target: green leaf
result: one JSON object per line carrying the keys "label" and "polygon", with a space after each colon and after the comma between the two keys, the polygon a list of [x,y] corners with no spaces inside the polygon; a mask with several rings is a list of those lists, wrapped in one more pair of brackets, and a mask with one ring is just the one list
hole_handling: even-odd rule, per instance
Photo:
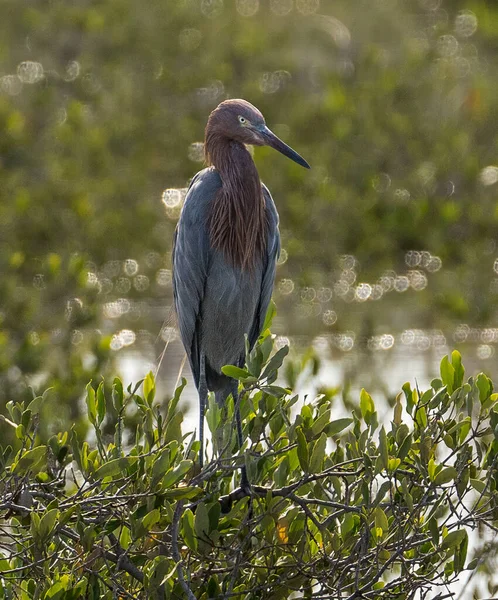
{"label": "green leaf", "polygon": [[62,598],[66,596],[66,591],[68,588],[66,579],[63,579],[63,575],[60,580],[55,583],[47,590],[43,596],[44,600],[56,600]]}
{"label": "green leaf", "polygon": [[268,514],[265,514],[260,522],[261,529],[266,540],[269,542],[273,539],[275,528],[275,522],[272,516]]}
{"label": "green leaf", "polygon": [[173,500],[186,499],[190,500],[195,498],[203,493],[203,489],[198,487],[192,486],[181,487],[168,489],[161,492],[161,494],[164,498]]}
{"label": "green leaf", "polygon": [[173,398],[169,401],[167,410],[166,421],[169,422],[175,413],[178,404],[182,393],[187,383],[186,378],[182,377],[181,382],[175,390]]}
{"label": "green leaf", "polygon": [[301,409],[300,413],[304,424],[307,428],[311,428],[313,421],[313,415],[311,407],[307,404],[304,404]]}
{"label": "green leaf", "polygon": [[453,480],[457,477],[457,472],[455,468],[450,466],[441,470],[436,476],[434,481],[435,485],[442,485],[448,483]]}
{"label": "green leaf", "polygon": [[88,417],[90,421],[93,425],[96,425],[96,414],[97,416],[96,406],[95,391],[89,382],[86,387],[86,397],[87,411]]}
{"label": "green leaf", "polygon": [[272,385],[269,385],[265,386],[261,386],[260,390],[278,399],[282,398],[290,393],[290,390],[286,388],[283,388],[279,386]]}
{"label": "green leaf", "polygon": [[451,355],[451,362],[454,369],[454,385],[456,389],[462,386],[465,372],[465,370],[462,364],[461,356],[458,351],[454,350]]}
{"label": "green leaf", "polygon": [[434,481],[435,476],[436,466],[435,462],[433,458],[430,458],[429,462],[428,463],[428,474],[431,481]]}
{"label": "green leaf", "polygon": [[159,586],[163,584],[169,575],[168,571],[171,571],[171,562],[168,557],[159,555],[155,557],[151,560],[147,561],[144,567],[144,575],[145,573],[144,581],[147,598],[151,598],[164,597],[158,591]]}
{"label": "green leaf", "polygon": [[491,392],[491,388],[490,381],[488,377],[482,373],[479,373],[476,378],[476,384],[479,391],[479,398],[482,405],[488,398]]}
{"label": "green leaf", "polygon": [[403,442],[410,432],[407,425],[405,423],[401,423],[397,429],[396,428],[396,433],[395,437],[396,439],[396,443],[397,443],[399,447]]}
{"label": "green leaf", "polygon": [[78,504],[73,504],[72,506],[61,513],[59,519],[58,518],[59,524],[60,526],[64,525],[69,522],[71,518],[74,514],[78,512],[79,508]]}
{"label": "green leaf", "polygon": [[164,437],[166,443],[176,440],[176,441],[181,442],[183,437],[182,435],[181,424],[183,420],[183,414],[180,412],[176,412],[170,419],[167,424]]}
{"label": "green leaf", "polygon": [[429,521],[428,526],[431,537],[434,544],[436,546],[439,542],[439,528],[437,520],[434,516]]}
{"label": "green leaf", "polygon": [[427,415],[426,410],[424,406],[417,406],[415,416],[416,423],[418,424],[421,429],[425,429],[427,426]]}
{"label": "green leaf", "polygon": [[448,359],[448,356],[444,356],[440,364],[440,372],[442,381],[444,385],[446,385],[449,394],[452,394],[454,390],[455,373],[455,369]]}
{"label": "green leaf", "polygon": [[453,449],[455,448],[455,443],[452,437],[448,434],[446,434],[443,438],[444,443],[445,443],[448,448]]}
{"label": "green leaf", "polygon": [[409,415],[412,415],[412,411],[415,404],[414,398],[415,390],[411,391],[411,387],[409,382],[407,382],[403,384],[402,389],[405,395],[406,400],[407,402],[407,406],[406,408]]}
{"label": "green leaf", "polygon": [[79,468],[83,472],[85,472],[82,459],[81,447],[80,442],[78,438],[77,433],[73,426],[71,432],[71,447],[72,451],[73,459],[77,464]]}
{"label": "green leaf", "polygon": [[456,432],[458,432],[463,428],[467,428],[466,431],[465,436],[466,436],[470,428],[471,422],[471,417],[466,417],[466,418],[456,423],[451,427],[448,429],[447,433],[451,435],[452,434]]}
{"label": "green leaf", "polygon": [[160,511],[156,508],[146,514],[142,521],[142,526],[147,532],[151,530],[153,526],[159,522],[160,518]]}
{"label": "green leaf", "polygon": [[398,450],[397,455],[397,457],[403,461],[405,459],[409,452],[411,448],[412,444],[412,436],[413,435],[409,434],[404,439],[401,445]]}
{"label": "green leaf", "polygon": [[207,543],[209,536],[209,517],[207,508],[205,502],[200,502],[196,507],[194,523],[194,531],[197,541],[199,550],[207,551],[211,548],[211,544]]}
{"label": "green leaf", "polygon": [[389,491],[391,488],[391,482],[389,481],[384,481],[380,487],[377,493],[373,502],[373,507],[377,506],[380,502],[382,502],[386,495]]}
{"label": "green leaf", "polygon": [[402,395],[401,393],[397,395],[394,410],[393,420],[394,424],[399,425],[402,423],[402,408],[401,399]]}
{"label": "green leaf", "polygon": [[106,404],[104,392],[104,382],[102,381],[99,385],[97,390],[96,397],[96,415],[97,424],[100,426],[103,421],[105,417],[106,411]]}
{"label": "green leaf", "polygon": [[330,422],[326,429],[327,435],[331,437],[338,434],[346,428],[353,422],[353,418],[342,418]]}
{"label": "green leaf", "polygon": [[55,508],[50,510],[41,517],[40,523],[38,529],[39,535],[42,541],[46,541],[52,532],[55,526],[57,519],[59,515],[59,511]]}
{"label": "green leaf", "polygon": [[467,537],[467,531],[463,530],[457,530],[447,534],[447,535],[443,540],[441,546],[442,549],[448,549],[456,547],[460,545],[463,540]]}
{"label": "green leaf", "polygon": [[217,575],[215,574],[210,577],[210,578],[208,582],[207,589],[208,598],[216,598],[220,597],[221,591],[219,584],[217,580]]}
{"label": "green leaf", "polygon": [[222,371],[225,375],[234,379],[241,380],[256,380],[250,374],[247,370],[237,367],[233,365],[227,365],[222,367]]}
{"label": "green leaf", "polygon": [[170,448],[165,448],[161,453],[154,463],[152,469],[152,473],[151,486],[154,487],[164,475],[168,469],[170,465]]}
{"label": "green leaf", "polygon": [[409,491],[408,485],[408,481],[407,477],[404,477],[401,482],[401,486],[403,494],[404,499],[409,510],[413,512],[413,498]]}
{"label": "green leaf", "polygon": [[222,408],[218,404],[215,399],[214,394],[210,394],[208,398],[208,409],[206,412],[206,419],[208,424],[209,430],[213,433],[217,430],[220,425],[222,416]]}
{"label": "green leaf", "polygon": [[371,397],[366,391],[363,387],[360,394],[360,407],[361,413],[365,423],[369,424],[371,417],[375,411],[375,406],[373,401]]}
{"label": "green leaf", "polygon": [[461,422],[461,428],[459,434],[459,440],[460,444],[463,444],[466,439],[471,427],[471,419],[472,418],[468,417]]}
{"label": "green leaf", "polygon": [[471,486],[478,492],[481,494],[485,491],[486,487],[487,487],[485,482],[481,480],[471,478],[470,481]]}
{"label": "green leaf", "polygon": [[107,477],[113,477],[117,475],[126,476],[127,474],[128,467],[134,464],[138,460],[138,456],[129,456],[127,457],[122,457],[111,460],[105,463],[97,469],[94,475],[95,479],[101,479]]}
{"label": "green leaf", "polygon": [[271,326],[273,319],[276,314],[276,306],[275,301],[271,300],[266,313],[263,327],[262,332],[262,333],[266,330],[271,328]]}
{"label": "green leaf", "polygon": [[347,512],[344,518],[341,529],[343,538],[344,538],[350,533],[351,533],[359,521],[359,517],[351,512]]}
{"label": "green leaf", "polygon": [[273,436],[277,436],[281,430],[282,430],[284,425],[284,421],[281,413],[275,413],[271,418],[269,422],[269,424],[270,430],[273,435]]}
{"label": "green leaf", "polygon": [[290,464],[289,457],[285,456],[281,461],[274,473],[274,479],[275,485],[279,488],[284,486],[287,484],[287,480],[290,472]]}
{"label": "green leaf", "polygon": [[214,502],[209,509],[208,513],[209,517],[209,532],[214,531],[218,529],[220,516],[221,512],[221,506],[219,502]]}
{"label": "green leaf", "polygon": [[197,551],[197,540],[194,533],[194,516],[191,510],[187,508],[184,513],[182,519],[182,524],[183,534],[184,540],[187,546],[192,550]]}
{"label": "green leaf", "polygon": [[312,434],[315,437],[322,432],[327,425],[330,424],[330,417],[331,411],[327,409],[322,415],[316,419],[311,428]]}
{"label": "green leaf", "polygon": [[21,424],[16,427],[16,438],[22,441],[25,436],[25,426]]}
{"label": "green leaf", "polygon": [[153,406],[152,405],[155,395],[155,389],[156,391],[154,375],[150,371],[146,376],[143,382],[143,387],[144,397],[149,406]]}
{"label": "green leaf", "polygon": [[273,348],[273,341],[272,337],[269,333],[258,346],[257,346],[261,353],[262,359],[262,364],[265,364],[268,360],[270,356],[271,352]]}
{"label": "green leaf", "polygon": [[168,472],[165,476],[162,483],[162,489],[167,489],[175,484],[192,468],[193,464],[193,460],[183,460],[176,467]]}
{"label": "green leaf", "polygon": [[309,471],[312,473],[316,473],[320,471],[324,460],[327,438],[326,434],[322,432],[319,439],[315,442],[309,463]]}
{"label": "green leaf", "polygon": [[46,398],[46,391],[42,396],[38,396],[33,399],[29,404],[26,410],[30,410],[32,414],[37,414],[39,411],[43,402]]}
{"label": "green leaf", "polygon": [[177,573],[178,563],[174,565],[170,572],[165,575],[160,584],[161,585],[165,584],[168,581],[174,577]]}
{"label": "green leaf", "polygon": [[40,518],[38,514],[34,512],[30,512],[30,531],[36,544],[40,544],[40,535],[39,531],[40,525]]}
{"label": "green leaf", "polygon": [[17,474],[24,473],[28,471],[37,472],[43,468],[46,463],[47,451],[47,446],[42,445],[27,451],[15,462],[11,473]]}
{"label": "green leaf", "polygon": [[388,520],[386,515],[382,508],[378,507],[375,510],[375,525],[377,528],[381,528],[383,532],[387,532],[389,528],[388,524]]}
{"label": "green leaf", "polygon": [[263,372],[262,379],[269,377],[273,372],[278,371],[282,364],[284,359],[287,355],[289,351],[289,346],[284,346],[278,350],[273,356],[270,360]]}
{"label": "green leaf", "polygon": [[119,413],[124,405],[124,400],[123,385],[120,379],[116,377],[114,380],[112,390],[112,399],[115,410]]}
{"label": "green leaf", "polygon": [[442,385],[433,396],[429,390],[422,396],[424,402],[426,399],[426,395],[429,396],[430,400],[427,406],[431,409],[437,408],[442,406],[446,399],[448,395],[447,387]]}
{"label": "green leaf", "polygon": [[455,573],[458,573],[464,569],[466,557],[467,557],[468,543],[468,535],[466,530],[464,530],[465,534],[464,538],[460,544],[459,548],[455,551],[454,556]]}
{"label": "green leaf", "polygon": [[260,345],[256,343],[256,345],[251,352],[247,352],[248,345],[248,340],[246,335],[246,364],[249,371],[251,375],[257,378],[260,376],[263,363],[263,353]]}
{"label": "green leaf", "polygon": [[300,465],[303,471],[308,472],[309,465],[309,461],[308,448],[307,442],[301,427],[298,426],[296,429],[297,441],[297,451]]}

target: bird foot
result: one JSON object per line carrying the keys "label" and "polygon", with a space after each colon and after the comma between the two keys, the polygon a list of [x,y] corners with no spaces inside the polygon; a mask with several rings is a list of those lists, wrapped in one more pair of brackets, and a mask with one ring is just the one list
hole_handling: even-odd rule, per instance
{"label": "bird foot", "polygon": [[240,500],[245,497],[251,497],[254,495],[254,491],[251,485],[247,476],[247,471],[245,466],[241,468],[241,479],[240,486],[236,488],[231,492],[228,495],[220,497],[219,500],[221,507],[222,513],[225,514],[230,511],[234,501]]}
{"label": "bird foot", "polygon": [[251,496],[252,494],[251,486],[249,482],[249,480],[247,476],[247,471],[245,466],[244,465],[241,469],[241,481],[240,488],[246,492],[246,495]]}

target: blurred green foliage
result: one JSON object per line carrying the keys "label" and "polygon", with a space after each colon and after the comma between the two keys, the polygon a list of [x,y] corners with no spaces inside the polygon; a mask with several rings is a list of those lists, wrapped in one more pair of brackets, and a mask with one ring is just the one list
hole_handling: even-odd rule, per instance
{"label": "blurred green foliage", "polygon": [[[27,403],[9,403],[2,419],[16,432],[15,448],[0,443],[0,599],[109,599],[119,597],[161,599],[285,599],[300,591],[304,598],[365,598],[407,600],[418,596],[457,597],[454,592],[466,588],[469,597],[495,597],[496,528],[498,517],[498,396],[490,379],[483,374],[467,379],[458,351],[442,360],[439,375],[424,392],[405,384],[387,421],[380,427],[374,399],[363,389],[350,418],[333,418],[340,398],[325,393],[301,403],[291,390],[273,385],[287,348],[272,354],[273,340],[268,330],[247,361],[247,370],[226,367],[241,383],[241,409],[245,441],[242,453],[237,447],[232,399],[222,408],[211,402],[207,419],[213,438],[225,437],[224,449],[198,470],[199,441],[182,429],[183,414],[177,406],[186,380],[166,403],[157,401],[153,375],[125,391],[117,377],[107,395],[103,385],[86,387],[86,411],[92,433],[91,441],[83,441],[75,430],[57,432],[44,445],[37,434],[41,408],[48,398],[40,396]],[[243,463],[248,467],[251,490],[235,487]],[[126,437],[129,414],[138,415],[136,434]],[[110,414],[114,425],[112,435],[103,431]]]}
{"label": "blurred green foliage", "polygon": [[[55,387],[46,406],[45,435],[80,415],[82,385],[112,369],[112,336],[122,329],[137,331],[137,348],[154,356],[153,341],[171,305],[169,252],[178,206],[165,214],[160,195],[167,188],[183,188],[200,167],[191,144],[202,141],[204,124],[210,111],[226,96],[247,98],[262,110],[270,126],[313,164],[309,173],[268,149],[256,149],[255,158],[263,180],[269,185],[279,209],[286,262],[279,267],[277,293],[286,334],[330,330],[375,331],[385,326],[450,328],[459,319],[480,327],[494,322],[498,289],[493,266],[497,255],[498,211],[494,170],[482,171],[496,163],[498,132],[498,7],[487,1],[392,0],[320,2],[316,0],[152,0],[143,5],[124,0],[81,2],[4,0],[0,28],[0,404],[31,398],[28,385]],[[429,284],[402,294],[384,292],[380,302],[354,302],[354,278],[374,285],[386,269],[405,274],[405,252],[425,250],[442,261],[441,271],[433,272],[417,266]],[[323,286],[334,291],[319,298],[302,291]],[[353,268],[345,269],[341,255],[353,255]]]}

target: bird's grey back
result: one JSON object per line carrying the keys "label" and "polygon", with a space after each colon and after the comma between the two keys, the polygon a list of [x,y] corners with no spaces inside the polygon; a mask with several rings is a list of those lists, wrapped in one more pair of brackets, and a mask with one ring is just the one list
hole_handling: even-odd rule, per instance
{"label": "bird's grey back", "polygon": [[225,390],[229,381],[221,373],[221,367],[227,364],[242,364],[244,360],[245,334],[249,336],[250,346],[254,344],[261,330],[273,287],[276,258],[279,250],[278,215],[269,191],[263,185],[269,226],[266,254],[256,264],[252,272],[231,264],[221,252],[211,247],[207,225],[210,206],[221,185],[221,180],[215,169],[209,168],[197,174],[189,188],[176,233],[173,257],[173,277],[175,300],[181,336],[188,355],[197,386],[199,382],[199,364],[201,351],[205,356],[208,388],[214,391]]}

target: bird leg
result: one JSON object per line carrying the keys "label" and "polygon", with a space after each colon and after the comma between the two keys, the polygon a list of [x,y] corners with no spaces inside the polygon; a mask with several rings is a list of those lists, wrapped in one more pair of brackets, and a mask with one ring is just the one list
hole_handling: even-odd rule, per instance
{"label": "bird leg", "polygon": [[[238,391],[238,381],[234,380],[232,386],[232,394],[234,401],[235,416],[236,420],[237,434],[239,449],[241,451],[243,444],[243,436],[241,419],[240,410],[240,397]],[[241,468],[241,487],[244,489],[250,489],[249,481],[247,475],[247,471],[245,463]]]}
{"label": "bird leg", "polygon": [[203,468],[204,452],[204,418],[207,401],[208,391],[205,370],[205,356],[202,351],[200,358],[200,368],[198,392],[199,398],[199,437],[200,441],[199,462],[201,469]]}
{"label": "bird leg", "polygon": [[[219,425],[213,435],[213,447],[216,457],[221,458],[223,454],[225,454],[231,442],[227,437],[227,433],[226,428]],[[227,418],[227,412],[228,412],[226,400],[227,400],[227,396],[230,392],[226,393],[226,390],[215,391],[215,399],[217,406],[221,411],[221,416],[220,425],[226,422]]]}

